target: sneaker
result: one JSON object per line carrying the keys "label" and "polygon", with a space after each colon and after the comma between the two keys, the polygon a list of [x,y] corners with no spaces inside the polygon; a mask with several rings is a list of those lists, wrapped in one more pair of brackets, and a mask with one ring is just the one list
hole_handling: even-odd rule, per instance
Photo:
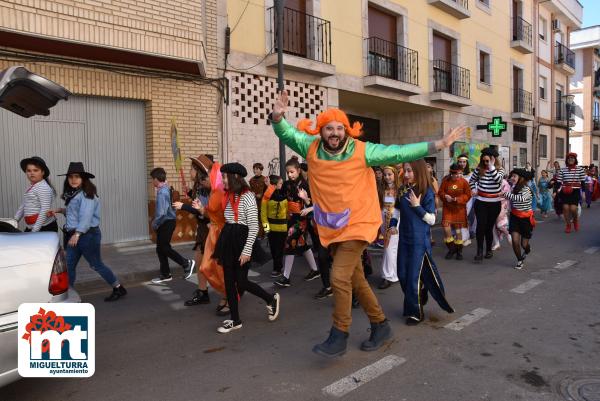
{"label": "sneaker", "polygon": [[273,270],[271,274],[271,278],[277,278],[281,276],[282,274],[282,272],[281,271]]}
{"label": "sneaker", "polygon": [[521,270],[524,266],[524,260],[518,260],[518,261],[515,267],[514,268],[518,270]]}
{"label": "sneaker", "polygon": [[311,281],[315,279],[320,277],[321,275],[318,271],[312,270],[304,277],[304,281]]}
{"label": "sneaker", "polygon": [[184,270],[184,279],[189,279],[192,275],[194,271],[196,264],[195,260],[191,259],[187,261],[189,262],[188,263],[187,266],[183,268]]}
{"label": "sneaker", "polygon": [[524,251],[525,255],[527,255],[531,253],[531,247],[529,244],[525,249],[524,247]]}
{"label": "sneaker", "polygon": [[184,303],[185,306],[192,306],[202,304],[208,304],[210,303],[210,299],[208,294],[208,290],[204,290],[196,289],[194,292],[192,299],[188,300],[187,299]]}
{"label": "sneaker", "polygon": [[280,279],[275,281],[274,284],[281,287],[289,287],[291,286],[291,282],[290,279],[282,275]]}
{"label": "sneaker", "polygon": [[242,328],[242,323],[241,321],[237,322],[235,322],[232,320],[225,320],[222,325],[222,326],[218,327],[217,331],[224,334],[232,331],[237,330]]}
{"label": "sneaker", "polygon": [[477,263],[481,263],[483,259],[483,255],[481,253],[477,253],[475,257],[474,258],[474,262]]}
{"label": "sneaker", "polygon": [[493,256],[493,252],[491,251],[487,251],[484,257],[486,259],[491,259]]}
{"label": "sneaker", "polygon": [[151,280],[152,283],[155,284],[159,284],[165,282],[171,281],[172,280],[172,276],[170,275],[166,276],[160,275],[160,276]]}
{"label": "sneaker", "polygon": [[329,297],[330,297],[334,294],[330,286],[329,288],[323,288],[313,297],[316,299],[323,299]]}
{"label": "sneaker", "polygon": [[117,286],[119,287],[114,287],[112,292],[109,296],[104,299],[105,302],[110,302],[115,301],[126,295],[127,293],[126,289],[121,285]]}
{"label": "sneaker", "polygon": [[266,306],[268,313],[268,317],[269,321],[275,321],[277,318],[279,314],[280,308],[280,295],[277,293],[275,293],[272,302],[266,305]]}

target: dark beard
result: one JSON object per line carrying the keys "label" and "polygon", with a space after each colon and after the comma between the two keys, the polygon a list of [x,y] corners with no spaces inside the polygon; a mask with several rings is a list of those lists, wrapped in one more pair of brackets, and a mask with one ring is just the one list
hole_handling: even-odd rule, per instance
{"label": "dark beard", "polygon": [[335,153],[334,154],[338,152],[344,147],[346,143],[348,138],[346,137],[343,138],[343,139],[339,141],[339,145],[337,147],[333,148],[328,145],[327,141],[324,140],[323,142],[323,146],[325,150],[331,153]]}

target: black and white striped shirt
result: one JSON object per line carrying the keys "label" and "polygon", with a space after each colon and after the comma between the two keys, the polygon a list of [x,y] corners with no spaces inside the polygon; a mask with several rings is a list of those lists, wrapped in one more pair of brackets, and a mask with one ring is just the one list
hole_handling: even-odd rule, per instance
{"label": "black and white striped shirt", "polygon": [[524,185],[519,192],[515,194],[511,192],[505,193],[505,197],[511,201],[512,209],[525,212],[532,210],[532,205],[533,195],[531,190],[529,186]]}
{"label": "black and white striped shirt", "polygon": [[15,220],[19,221],[24,217],[37,215],[38,217],[34,224],[25,224],[32,232],[38,232],[42,227],[55,221],[56,220],[54,216],[48,217],[46,213],[50,210],[55,197],[54,192],[46,180],[41,180],[41,181],[29,187],[23,196],[23,203],[21,204],[14,217]]}
{"label": "black and white striped shirt", "polygon": [[[231,224],[239,224],[246,225],[249,230],[247,239],[243,249],[242,254],[247,256],[251,256],[254,243],[259,230],[258,213],[257,205],[254,193],[249,191],[242,194],[238,207],[238,218],[235,222],[235,214],[231,204],[228,200],[224,213],[226,223]],[[237,194],[235,199],[237,202]]]}
{"label": "black and white striped shirt", "polygon": [[479,171],[480,170],[475,168],[469,181],[469,184],[472,190],[477,190],[477,199],[486,202],[496,202],[501,200],[501,194],[502,180],[505,174],[504,168],[496,169],[488,171],[486,170],[484,175],[480,176]]}
{"label": "black and white striped shirt", "polygon": [[582,183],[585,179],[586,175],[584,170],[581,166],[577,166],[571,169],[567,167],[561,168],[558,174],[558,181],[563,185],[569,185],[575,188],[581,188]]}

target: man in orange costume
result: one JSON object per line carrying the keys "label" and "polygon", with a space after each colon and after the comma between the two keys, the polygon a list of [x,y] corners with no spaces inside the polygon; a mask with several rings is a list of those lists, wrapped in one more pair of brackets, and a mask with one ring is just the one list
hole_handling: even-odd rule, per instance
{"label": "man in orange costume", "polygon": [[283,118],[288,106],[288,93],[284,90],[276,100],[271,116],[274,132],[286,145],[306,159],[309,167],[309,180],[314,208],[314,215],[322,245],[329,248],[334,259],[331,276],[334,299],[333,326],[327,339],[313,348],[314,353],[329,357],[343,355],[346,351],[348,333],[351,323],[352,292],[356,295],[371,323],[371,336],[360,345],[363,351],[373,351],[381,347],[392,335],[390,326],[373,292],[364,276],[361,258],[363,251],[376,237],[382,223],[375,178],[372,166],[390,165],[419,159],[449,146],[463,134],[464,127],[456,128],[440,140],[406,145],[382,145],[356,140],[362,133],[362,125],[356,122],[351,125],[345,113],[339,109],[331,108],[317,116],[316,129],[311,129],[312,122],[308,120],[299,121],[297,130]]}

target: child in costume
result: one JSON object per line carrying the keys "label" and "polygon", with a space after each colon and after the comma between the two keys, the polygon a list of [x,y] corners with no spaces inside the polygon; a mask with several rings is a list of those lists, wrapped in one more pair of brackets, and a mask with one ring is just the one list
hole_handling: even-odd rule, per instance
{"label": "child in costume", "polygon": [[527,182],[533,178],[532,172],[524,169],[516,169],[511,172],[510,180],[513,185],[512,191],[504,192],[503,196],[511,202],[511,210],[509,224],[509,230],[511,235],[513,250],[517,259],[517,263],[515,269],[523,269],[525,257],[532,251],[529,242],[532,236],[532,232],[535,225],[534,212],[532,208],[532,202],[533,194]]}
{"label": "child in costume", "polygon": [[552,206],[552,200],[550,179],[547,170],[542,170],[540,180],[539,178],[538,186],[540,194],[540,205],[539,205],[543,218],[548,218],[548,213]]}
{"label": "child in costume", "polygon": [[446,300],[444,287],[436,266],[433,260],[430,238],[430,228],[435,222],[435,197],[431,182],[431,176],[427,172],[424,160],[419,160],[404,164],[404,174],[405,186],[397,201],[397,206],[400,210],[400,218],[402,222],[400,226],[400,235],[398,258],[398,273],[404,296],[404,310],[403,314],[406,318],[406,325],[416,325],[424,320],[424,306],[427,302],[429,292],[442,309],[449,313],[454,313],[453,309]]}
{"label": "child in costume", "polygon": [[380,289],[385,289],[398,282],[397,269],[398,238],[399,210],[395,208],[395,201],[398,191],[398,178],[396,169],[392,166],[387,166],[383,168],[383,176],[384,186],[382,215],[383,223],[381,227],[381,234],[384,240],[384,255],[382,265],[382,280],[378,287]]}
{"label": "child in costume", "polygon": [[[438,192],[438,196],[442,203],[443,208],[442,221],[442,225],[445,237],[445,243],[448,248],[448,252],[444,258],[450,259],[456,254],[456,260],[462,260],[463,239],[462,238],[463,229],[468,227],[466,206],[471,197],[471,190],[467,181],[462,176],[462,171],[459,164],[455,163],[450,166],[450,174],[444,178]],[[456,233],[456,239],[452,234],[453,229]]]}
{"label": "child in costume", "polygon": [[262,199],[261,214],[261,219],[264,230],[268,238],[269,246],[273,261],[273,269],[271,277],[276,278],[281,276],[283,268],[283,256],[287,234],[287,199],[282,189],[283,185],[283,179],[275,174],[269,177],[270,183],[270,187],[266,190]]}

